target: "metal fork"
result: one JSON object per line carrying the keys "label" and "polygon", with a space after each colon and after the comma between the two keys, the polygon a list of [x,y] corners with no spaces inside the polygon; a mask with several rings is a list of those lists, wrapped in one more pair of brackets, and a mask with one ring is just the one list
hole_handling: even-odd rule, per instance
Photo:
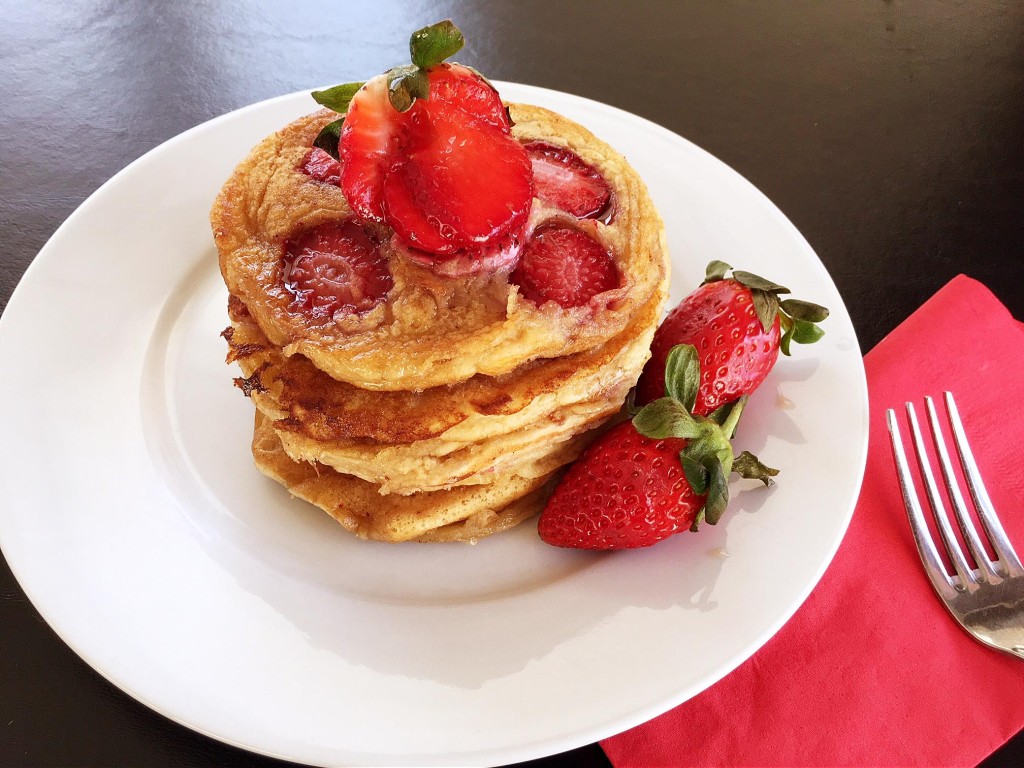
{"label": "metal fork", "polygon": [[887,409],[887,419],[899,481],[913,534],[927,575],[934,589],[950,613],[965,630],[986,645],[1024,659],[1024,568],[1008,539],[994,510],[971,452],[952,394],[946,391],[944,397],[955,445],[978,516],[996,558],[990,560],[967,510],[965,501],[952,467],[932,398],[925,399],[935,449],[958,526],[976,567],[972,568],[955,536],[936,484],[913,406],[908,401],[906,409],[920,470],[939,534],[956,574],[950,575],[943,564],[927,526],[908,465],[894,409]]}

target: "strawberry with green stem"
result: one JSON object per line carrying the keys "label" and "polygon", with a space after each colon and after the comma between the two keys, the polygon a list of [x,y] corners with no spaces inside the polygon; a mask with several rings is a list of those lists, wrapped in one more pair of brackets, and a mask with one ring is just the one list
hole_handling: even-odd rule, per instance
{"label": "strawberry with green stem", "polygon": [[666,359],[663,396],[640,409],[632,420],[618,424],[591,445],[560,481],[541,515],[537,528],[543,541],[561,547],[609,550],[650,546],[680,531],[697,529],[701,522],[717,523],[726,509],[729,495],[728,478],[732,471],[770,486],[777,471],[766,466],[746,451],[735,457],[730,441],[746,402],[745,396],[705,416],[693,414],[701,379],[697,352],[691,345],[678,345],[671,350]]}
{"label": "strawberry with green stem", "polygon": [[829,310],[811,302],[781,298],[789,289],[748,272],[733,269],[722,261],[713,261],[708,265],[704,282],[669,313],[656,332],[651,347],[652,356],[645,367],[636,390],[635,401],[639,404],[649,403],[661,396],[662,382],[669,350],[678,344],[690,344],[698,350],[702,377],[693,413],[703,415],[754,391],[763,382],[776,362],[779,352],[789,356],[791,343],[809,344],[821,339],[823,332],[817,324],[827,318]]}
{"label": "strawberry with green stem", "polygon": [[343,115],[323,128],[313,144],[340,161],[340,185],[349,203],[361,219],[388,224],[404,245],[435,257],[447,257],[460,252],[478,252],[525,228],[534,193],[532,165],[525,148],[511,136],[511,118],[495,88],[480,74],[467,66],[444,61],[463,48],[463,35],[450,20],[415,31],[410,40],[411,64],[397,67],[364,83],[348,83],[311,94],[318,103]]}

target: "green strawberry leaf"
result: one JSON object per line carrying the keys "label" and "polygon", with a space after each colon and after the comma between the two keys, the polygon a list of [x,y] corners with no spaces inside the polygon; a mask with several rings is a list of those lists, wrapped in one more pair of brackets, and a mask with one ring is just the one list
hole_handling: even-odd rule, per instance
{"label": "green strawberry leaf", "polygon": [[683,450],[687,457],[703,466],[717,455],[717,449],[724,441],[720,439],[721,431],[718,427],[711,429],[704,428],[698,436],[691,438]]}
{"label": "green strawberry leaf", "polygon": [[700,495],[704,495],[707,491],[709,476],[708,472],[702,464],[692,458],[684,451],[680,453],[680,459],[685,476],[688,483],[695,494]]}
{"label": "green strawberry leaf", "polygon": [[801,344],[808,344],[816,342],[823,337],[824,331],[814,323],[799,319],[794,318],[793,323],[792,341]]}
{"label": "green strawberry leaf", "polygon": [[678,400],[691,412],[695,404],[700,384],[700,371],[699,356],[694,346],[686,344],[676,345],[670,350],[666,360],[665,371],[665,386],[666,396]]}
{"label": "green strawberry leaf", "polygon": [[733,279],[752,290],[760,290],[776,294],[785,293],[790,293],[789,289],[746,271],[733,270]]}
{"label": "green strawberry leaf", "polygon": [[704,465],[709,474],[709,479],[707,495],[704,507],[704,517],[708,524],[714,525],[720,520],[726,509],[729,498],[728,483],[725,469],[720,461],[714,460]]}
{"label": "green strawberry leaf", "polygon": [[701,431],[699,435],[689,440],[680,455],[681,464],[688,482],[695,494],[706,494],[704,507],[697,516],[691,530],[696,530],[704,519],[710,524],[716,523],[724,512],[728,502],[728,476],[734,464],[733,448],[727,437],[732,434],[748,398],[744,395],[719,415],[723,422],[721,426],[709,418],[697,416],[692,418]]}
{"label": "green strawberry leaf", "polygon": [[765,333],[769,332],[779,311],[779,302],[777,294],[759,289],[750,290],[755,311]]}
{"label": "green strawberry leaf", "polygon": [[813,303],[795,299],[788,299],[781,302],[780,306],[785,312],[795,319],[806,321],[812,323],[816,323],[821,322],[829,317],[829,310],[822,306]]}
{"label": "green strawberry leaf", "polygon": [[773,477],[779,475],[779,470],[769,467],[761,462],[756,456],[745,450],[733,459],[732,470],[744,478],[758,480],[764,483],[766,487],[774,484]]}
{"label": "green strawberry leaf", "polygon": [[719,260],[713,260],[707,266],[704,284],[719,281],[725,279],[726,274],[732,267],[728,264]]}
{"label": "green strawberry leaf", "polygon": [[780,339],[780,350],[785,356],[790,356],[790,345],[792,341],[795,330],[795,323],[787,314],[780,314],[780,322],[783,333]]}
{"label": "green strawberry leaf", "polygon": [[462,49],[465,41],[462,32],[448,19],[425,27],[413,33],[410,39],[411,62],[422,70],[439,64]]}
{"label": "green strawberry leaf", "polygon": [[410,66],[396,67],[388,73],[388,93],[391,104],[398,112],[404,112],[409,109],[417,98],[429,99],[429,81],[425,72],[421,69]]}
{"label": "green strawberry leaf", "polygon": [[679,401],[666,397],[654,401],[646,405],[633,417],[632,421],[638,432],[647,437],[654,439],[677,438],[697,438],[701,433],[700,425]]}
{"label": "green strawberry leaf", "polygon": [[735,434],[738,423],[750,395],[743,395],[730,404],[721,407],[729,409],[724,412],[723,419],[720,424],[723,433],[726,439],[731,439]]}
{"label": "green strawberry leaf", "polygon": [[705,520],[705,507],[702,506],[700,510],[697,513],[694,520],[689,529],[690,532],[698,532],[700,524]]}
{"label": "green strawberry leaf", "polygon": [[724,404],[709,414],[706,417],[720,426],[723,425],[731,410],[735,403],[735,401]]}
{"label": "green strawberry leaf", "polygon": [[336,160],[340,159],[338,149],[341,131],[344,123],[344,116],[324,126],[314,140],[313,145],[314,146],[324,150]]}
{"label": "green strawberry leaf", "polygon": [[333,111],[343,114],[347,112],[351,101],[357,92],[364,84],[363,81],[338,85],[321,91],[314,91],[310,94],[316,102]]}

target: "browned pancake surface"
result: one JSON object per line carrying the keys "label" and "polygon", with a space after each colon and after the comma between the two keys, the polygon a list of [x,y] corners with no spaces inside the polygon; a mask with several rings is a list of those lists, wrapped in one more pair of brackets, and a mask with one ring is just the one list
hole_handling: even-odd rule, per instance
{"label": "browned pancake surface", "polygon": [[[422,390],[369,391],[346,382],[340,382],[323,373],[302,355],[285,356],[261,331],[242,302],[234,296],[228,301],[232,328],[225,332],[229,345],[228,362],[238,362],[254,388],[258,403],[280,420],[276,427],[316,441],[370,441],[387,444],[407,443],[434,438],[475,417],[505,417],[518,413],[542,396],[573,386],[582,389],[578,398],[565,391],[558,404],[588,399],[594,393],[583,386],[604,367],[614,364],[637,339],[648,339],[660,313],[664,298],[662,292],[656,293],[623,333],[595,349],[553,359],[535,360],[503,376],[493,377],[480,374],[458,384]],[[602,388],[628,379],[628,390],[640,373],[632,361],[626,371],[598,379]],[[266,391],[268,404],[260,400],[260,391]]]}

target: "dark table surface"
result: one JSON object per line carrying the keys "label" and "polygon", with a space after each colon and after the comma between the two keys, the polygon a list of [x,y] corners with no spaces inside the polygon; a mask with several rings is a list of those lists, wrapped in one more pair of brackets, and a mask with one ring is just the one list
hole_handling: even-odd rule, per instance
{"label": "dark table surface", "polygon": [[[42,244],[84,199],[123,166],[177,133],[238,107],[291,91],[364,78],[406,60],[409,31],[450,15],[466,33],[469,46],[458,58],[494,77],[580,94],[639,114],[697,143],[743,174],[770,197],[804,234],[834,278],[866,351],[955,274],[964,272],[986,283],[1018,318],[1024,318],[1024,5],[1018,2],[693,2],[475,2],[258,3],[207,0],[182,4],[100,0],[39,4],[1,0],[0,26],[0,227],[0,309]],[[0,765],[268,765],[281,763],[217,743],[166,720],[106,683],[61,642],[34,610],[4,563],[0,568]],[[607,766],[600,748],[593,745],[536,762],[548,766]],[[987,766],[1024,765],[1024,737],[1019,736],[985,762]]]}

